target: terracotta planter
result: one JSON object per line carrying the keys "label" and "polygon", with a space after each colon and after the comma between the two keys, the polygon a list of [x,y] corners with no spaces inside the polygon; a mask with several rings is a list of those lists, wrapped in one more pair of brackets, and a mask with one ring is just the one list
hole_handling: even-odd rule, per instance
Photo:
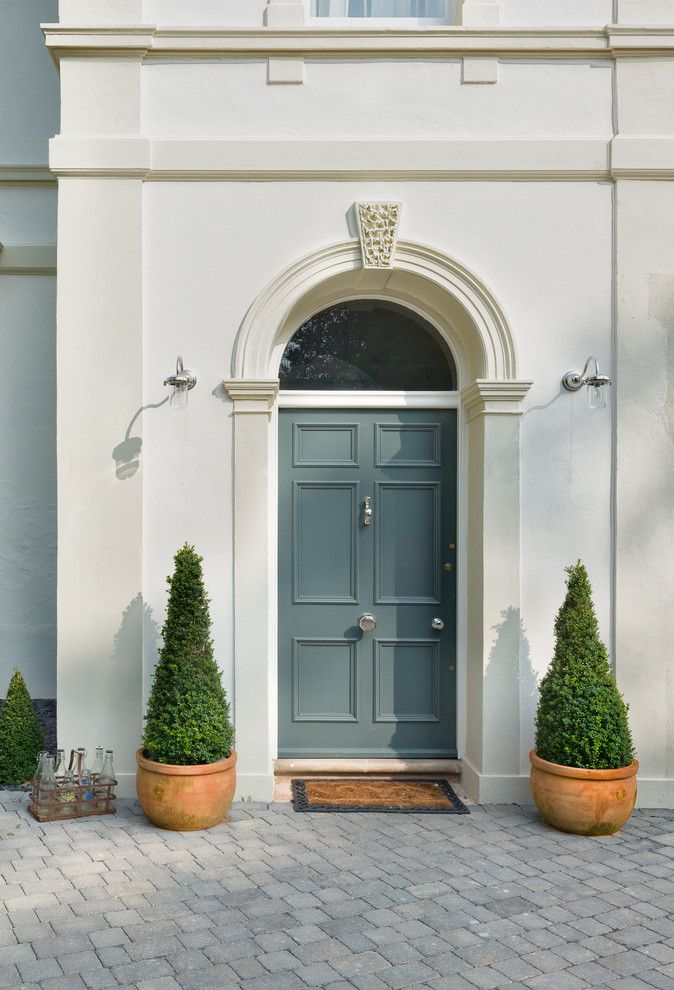
{"label": "terracotta planter", "polygon": [[580,835],[596,836],[613,834],[623,827],[631,815],[636,800],[638,761],[619,769],[601,770],[572,768],[542,760],[533,749],[529,754],[531,765],[531,790],[536,805],[543,819],[549,824],[562,831]]}
{"label": "terracotta planter", "polygon": [[230,758],[211,764],[192,766],[181,766],[161,764],[147,759],[139,749],[136,754],[138,766],[136,781],[137,795],[143,811],[153,824],[161,828],[178,831],[209,829],[225,820],[233,799],[236,781],[236,752],[232,751]]}

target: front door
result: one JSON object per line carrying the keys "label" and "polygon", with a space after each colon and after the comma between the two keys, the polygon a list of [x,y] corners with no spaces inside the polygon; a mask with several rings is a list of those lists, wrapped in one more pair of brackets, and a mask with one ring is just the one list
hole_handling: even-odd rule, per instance
{"label": "front door", "polygon": [[279,417],[279,757],[456,757],[456,411],[340,410],[280,410]]}

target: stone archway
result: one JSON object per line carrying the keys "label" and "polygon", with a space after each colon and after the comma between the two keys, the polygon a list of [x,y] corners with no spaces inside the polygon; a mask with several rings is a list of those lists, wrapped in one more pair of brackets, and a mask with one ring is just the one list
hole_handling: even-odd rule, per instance
{"label": "stone archway", "polygon": [[366,296],[392,300],[415,310],[436,327],[456,356],[465,429],[467,496],[463,555],[466,590],[465,719],[464,779],[473,797],[483,801],[511,801],[524,792],[527,780],[519,765],[519,686],[511,671],[518,669],[519,641],[499,639],[500,669],[484,676],[493,652],[494,630],[506,610],[519,610],[519,459],[519,413],[531,381],[519,379],[515,344],[507,320],[495,297],[472,272],[437,250],[407,241],[399,242],[392,270],[363,270],[359,242],[349,241],[315,251],[288,267],[258,295],[242,324],[233,353],[232,377],[223,382],[234,407],[234,698],[239,760],[239,796],[270,801],[273,789],[273,761],[276,751],[276,580],[274,526],[275,501],[277,368],[286,343],[298,327],[315,312],[345,299]]}

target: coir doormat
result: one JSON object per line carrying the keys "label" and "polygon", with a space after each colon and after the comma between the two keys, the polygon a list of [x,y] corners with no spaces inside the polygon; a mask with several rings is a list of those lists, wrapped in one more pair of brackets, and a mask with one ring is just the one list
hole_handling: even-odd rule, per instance
{"label": "coir doormat", "polygon": [[445,780],[429,778],[363,778],[309,778],[292,780],[293,807],[296,812],[364,812],[426,814],[469,814],[468,809]]}

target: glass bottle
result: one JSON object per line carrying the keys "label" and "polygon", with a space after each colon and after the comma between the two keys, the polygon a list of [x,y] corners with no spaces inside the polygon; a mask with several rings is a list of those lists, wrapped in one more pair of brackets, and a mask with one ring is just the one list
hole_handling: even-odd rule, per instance
{"label": "glass bottle", "polygon": [[56,750],[56,755],[54,771],[54,776],[57,783],[62,781],[66,771],[65,754],[64,749],[60,748]]}
{"label": "glass bottle", "polygon": [[112,787],[116,782],[113,764],[113,750],[106,750],[103,767],[97,781],[99,786],[96,791],[97,797],[97,804],[99,809],[105,810],[108,804],[108,799],[112,797]]}
{"label": "glass bottle", "polygon": [[38,754],[36,769],[34,775],[34,780],[39,780],[40,778],[44,760],[49,754],[47,750],[41,750]]}
{"label": "glass bottle", "polygon": [[96,779],[100,774],[103,768],[104,760],[104,752],[103,747],[98,746],[96,749],[95,758],[91,768],[91,772],[92,778]]}
{"label": "glass bottle", "polygon": [[47,816],[50,812],[50,800],[54,792],[54,758],[47,753],[42,760],[40,770],[37,779],[37,813],[42,816]]}
{"label": "glass bottle", "polygon": [[77,796],[75,777],[73,770],[69,768],[65,771],[62,783],[58,791],[58,800],[61,806],[59,811],[65,815],[70,815],[75,813]]}
{"label": "glass bottle", "polygon": [[92,784],[92,775],[87,763],[87,753],[85,747],[80,747],[77,751],[77,770],[78,782],[81,787],[81,798],[86,801],[93,800],[94,794]]}

